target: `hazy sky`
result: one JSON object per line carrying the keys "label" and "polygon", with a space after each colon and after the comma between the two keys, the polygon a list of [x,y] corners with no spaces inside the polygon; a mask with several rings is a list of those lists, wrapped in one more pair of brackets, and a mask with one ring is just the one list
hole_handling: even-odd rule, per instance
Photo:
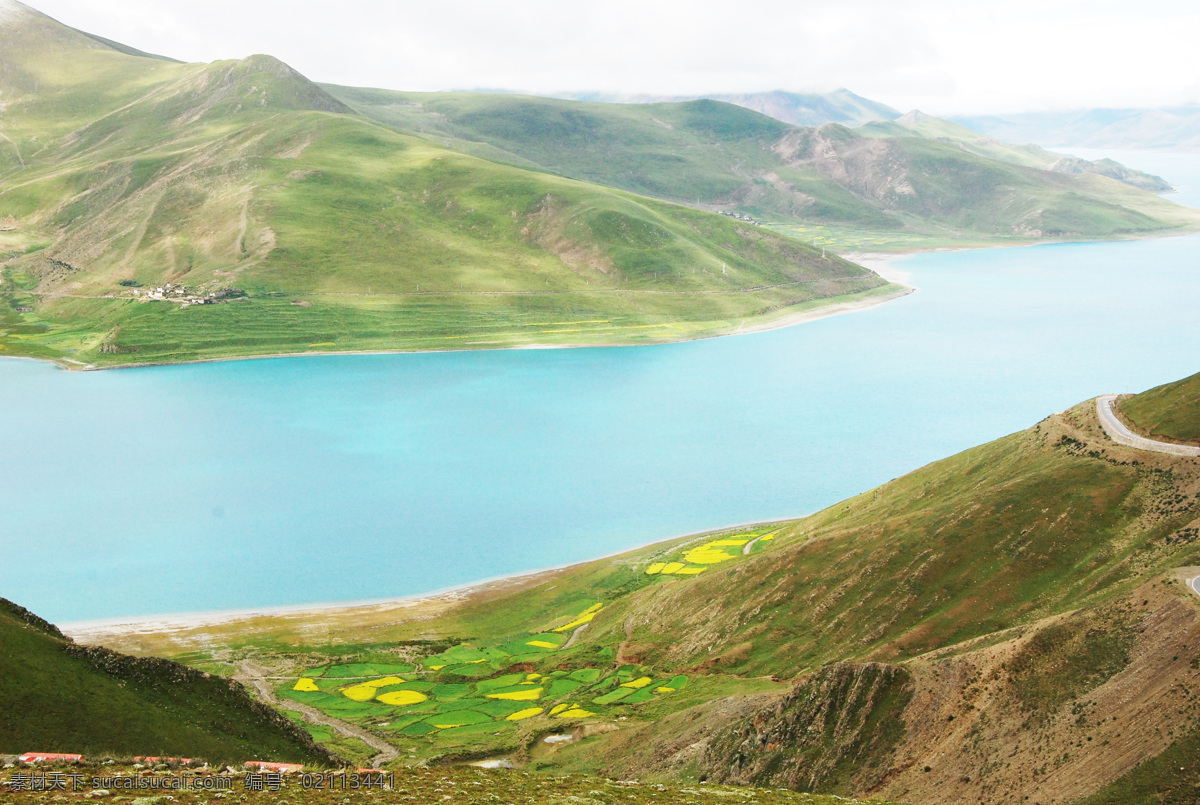
{"label": "hazy sky", "polygon": [[442,3],[368,0],[34,0],[30,5],[70,25],[147,50],[194,62],[268,53],[286,61],[311,78],[336,83],[414,90],[505,88],[542,92],[590,90],[666,94],[771,90],[820,91],[844,87],[902,109],[919,108],[936,115],[1105,106],[1147,106],[1200,101],[1200,60],[1194,55],[1200,36],[1200,3],[1163,0],[1017,0],[984,4],[973,0],[740,0],[607,0],[599,2],[460,0]]}

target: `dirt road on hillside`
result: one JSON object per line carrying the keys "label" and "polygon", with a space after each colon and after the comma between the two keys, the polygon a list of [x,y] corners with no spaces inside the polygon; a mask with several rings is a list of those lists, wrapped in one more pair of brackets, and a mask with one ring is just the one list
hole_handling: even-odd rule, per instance
{"label": "dirt road on hillside", "polygon": [[234,678],[240,682],[252,685],[259,695],[262,701],[274,707],[298,712],[311,723],[327,726],[344,736],[356,738],[377,751],[376,755],[372,758],[372,768],[381,768],[398,757],[399,753],[396,748],[380,738],[358,727],[327,715],[312,707],[293,701],[283,703],[278,700],[268,679],[269,673],[267,669],[245,660],[239,666],[239,671]]}

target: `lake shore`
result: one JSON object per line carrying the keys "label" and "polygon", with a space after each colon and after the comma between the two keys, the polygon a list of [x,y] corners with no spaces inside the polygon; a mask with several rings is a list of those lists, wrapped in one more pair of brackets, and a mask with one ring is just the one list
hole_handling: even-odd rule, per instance
{"label": "lake shore", "polygon": [[218,633],[225,639],[231,631],[239,635],[262,634],[288,628],[311,640],[327,639],[350,628],[360,631],[386,628],[402,622],[433,619],[461,605],[501,598],[551,581],[568,572],[593,563],[612,560],[639,551],[695,539],[708,539],[711,535],[782,524],[808,515],[793,518],[722,526],[656,540],[610,554],[557,566],[481,580],[437,591],[381,599],[256,607],[241,609],[147,615],[68,622],[54,624],[65,634],[78,643],[101,646],[133,654],[154,654],[172,656],[217,644]]}
{"label": "lake shore", "polygon": [[536,585],[567,567],[535,571],[466,584],[443,590],[400,597],[368,600],[254,607],[242,609],[110,618],[57,624],[64,633],[81,643],[103,645],[143,636],[192,635],[199,637],[209,630],[236,625],[252,633],[256,622],[302,622],[317,630],[345,619],[368,623],[381,617],[390,620],[431,617],[467,600],[503,594]]}
{"label": "lake shore", "polygon": [[[68,358],[41,358],[17,355],[0,357],[23,357],[34,360],[45,360],[66,371],[96,371],[287,358],[310,357],[451,353],[460,352],[557,349],[642,347],[711,339],[780,329],[835,315],[860,312],[907,295],[917,290],[900,280],[893,280],[879,271],[876,267],[886,268],[887,259],[907,256],[912,253],[883,254],[864,255],[872,259],[873,265],[868,267],[894,287],[890,291],[884,286],[848,295],[851,299],[839,302],[837,297],[800,303],[804,309],[794,312],[785,312],[760,318],[751,324],[729,322],[702,335],[670,339],[649,343],[629,343],[598,341],[583,341],[571,343],[527,343],[456,349],[437,348],[431,349],[372,349],[322,350],[241,355],[229,355],[174,361],[155,361],[101,365],[91,364]],[[892,272],[892,276],[904,277],[906,272]]]}

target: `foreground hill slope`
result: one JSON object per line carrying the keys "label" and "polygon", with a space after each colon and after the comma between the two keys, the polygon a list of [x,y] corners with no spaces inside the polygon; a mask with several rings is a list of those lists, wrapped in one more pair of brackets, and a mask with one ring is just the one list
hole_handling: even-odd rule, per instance
{"label": "foreground hill slope", "polygon": [[589,103],[522,96],[461,93],[409,93],[325,85],[326,90],[356,110],[389,125],[487,156],[694,206],[749,215],[804,239],[852,247],[883,243],[917,245],[956,241],[974,243],[1054,239],[1123,237],[1192,228],[1198,222],[1194,212],[1115,180],[1059,170],[1032,159],[1011,160],[1019,148],[998,143],[992,148],[971,150],[901,125],[881,124],[861,133],[837,124],[803,129],[737,106],[711,100],[638,104]]}
{"label": "foreground hill slope", "polygon": [[[503,754],[531,767],[642,779],[707,780],[916,802],[962,802],[1173,801],[1200,777],[1200,598],[1182,582],[1200,571],[1200,460],[1128,449],[1108,440],[1089,401],[1013,435],[948,458],[804,519],[689,537],[453,599],[242,621],[149,634],[93,633],[87,639],[219,665],[210,648],[220,645],[276,669],[282,697],[329,709],[427,759]],[[397,709],[384,698],[350,707],[337,679],[349,668],[383,674],[396,662],[405,663],[406,682],[393,690],[419,692],[430,701]],[[1174,411],[1178,421],[1200,422],[1194,377],[1129,399]],[[532,716],[487,716],[494,690],[512,691]],[[537,736],[566,727],[582,740],[544,751]],[[313,633],[342,635],[342,644],[311,646]]]}
{"label": "foreground hill slope", "polygon": [[312,743],[309,736],[273,711],[251,700],[240,686],[166,660],[128,657],[105,649],[79,646],[64,637],[57,629],[9,601],[0,598],[0,643],[5,647],[0,660],[0,712],[0,754],[18,754],[31,751],[79,753],[94,756],[188,756],[218,762],[276,760],[332,765],[339,759]]}
{"label": "foreground hill slope", "polygon": [[435,349],[551,343],[644,343],[709,335],[792,313],[831,298],[897,291],[871,272],[750,224],[449,150],[361,118],[291,68],[268,56],[204,65],[183,65],[121,52],[14,3],[0,21],[1,83],[6,103],[0,125],[15,148],[0,181],[0,253],[7,253],[0,290],[0,350],[99,365],[295,352],[358,349]]}

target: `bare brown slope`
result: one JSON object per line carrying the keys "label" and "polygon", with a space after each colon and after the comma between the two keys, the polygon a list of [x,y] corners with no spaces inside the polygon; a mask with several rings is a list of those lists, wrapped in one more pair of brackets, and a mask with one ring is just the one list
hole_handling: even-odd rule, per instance
{"label": "bare brown slope", "polygon": [[[856,696],[828,683],[829,677],[859,681],[866,667],[831,666],[803,682],[790,697],[707,740],[701,770],[714,781],[858,794],[914,802],[1066,802],[1090,794],[1164,751],[1178,738],[1193,731],[1200,711],[1200,606],[1179,582],[1164,579],[1146,584],[1122,599],[1017,630],[995,645],[957,653],[952,650],[900,665],[878,666],[872,675],[876,681],[886,672],[907,682],[906,705],[866,687]],[[872,725],[859,732],[844,726]]]}

